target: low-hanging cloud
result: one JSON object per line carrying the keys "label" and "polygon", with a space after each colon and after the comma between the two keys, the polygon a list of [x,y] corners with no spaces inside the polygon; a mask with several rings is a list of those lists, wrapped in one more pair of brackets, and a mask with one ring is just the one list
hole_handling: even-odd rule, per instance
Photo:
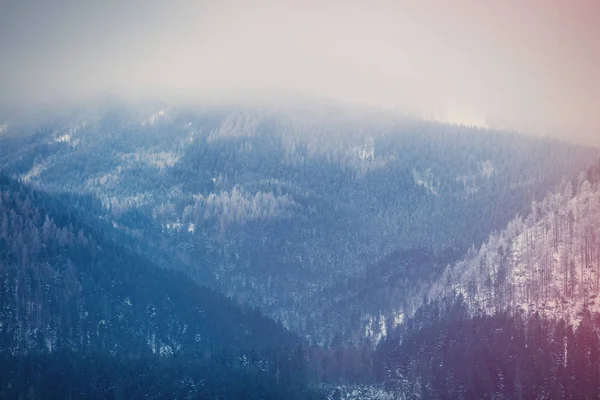
{"label": "low-hanging cloud", "polygon": [[446,1],[340,0],[319,1],[309,0],[104,1],[100,2],[31,0],[25,1],[7,0],[0,5],[0,99],[5,106],[31,106],[56,103],[74,103],[110,93],[132,100],[149,98],[176,101],[210,100],[223,101],[300,94],[380,105],[429,116],[436,115],[452,121],[571,135],[593,142],[600,123],[600,23],[600,4],[594,1],[517,1],[493,2],[469,0]]}

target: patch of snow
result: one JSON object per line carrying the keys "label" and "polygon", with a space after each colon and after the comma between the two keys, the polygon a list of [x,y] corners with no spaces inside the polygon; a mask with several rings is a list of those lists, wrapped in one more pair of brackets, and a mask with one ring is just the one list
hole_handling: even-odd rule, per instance
{"label": "patch of snow", "polygon": [[75,134],[79,131],[87,126],[86,122],[82,123],[68,129],[64,132],[56,132],[53,136],[52,140],[49,141],[49,144],[60,143],[66,143],[72,147],[76,147],[80,142],[80,138],[74,138],[74,134]]}
{"label": "patch of snow", "polygon": [[71,143],[72,133],[70,132],[68,132],[64,134],[55,138],[53,142],[55,143],[62,142],[67,143]]}
{"label": "patch of snow", "polygon": [[147,341],[147,343],[151,350],[153,354],[156,354],[157,350],[156,338],[156,334],[153,332],[152,334],[148,336]]}
{"label": "patch of snow", "polygon": [[583,181],[576,197],[571,197],[571,188],[551,195],[542,202],[533,204],[531,214],[524,220],[518,217],[509,223],[504,231],[489,237],[479,250],[473,250],[462,260],[447,269],[438,283],[433,285],[428,297],[433,298],[450,289],[457,288],[464,294],[467,302],[483,312],[493,313],[504,308],[527,314],[538,313],[542,316],[561,318],[576,324],[582,319],[584,309],[594,312],[600,312],[600,276],[600,259],[589,250],[597,248],[600,229],[600,188]]}
{"label": "patch of snow", "polygon": [[394,318],[393,323],[395,328],[396,327],[402,324],[404,320],[404,313],[401,311],[399,311],[394,314]]}
{"label": "patch of snow", "polygon": [[54,347],[54,344],[50,337],[46,337],[44,341],[45,341],[45,345],[48,352],[52,352]]}
{"label": "patch of snow", "polygon": [[481,175],[484,177],[489,179],[493,173],[495,169],[490,159],[480,163],[481,167]]}
{"label": "patch of snow", "polygon": [[248,366],[249,365],[249,361],[247,356],[245,354],[243,355],[238,357],[239,364],[244,368]]}
{"label": "patch of snow", "polygon": [[35,164],[27,173],[21,176],[22,181],[25,183],[29,183],[34,179],[38,177],[41,173],[47,169],[47,164],[45,163],[38,163],[40,164]]}
{"label": "patch of snow", "polygon": [[328,400],[340,399],[345,400],[389,400],[402,399],[403,397],[398,398],[396,394],[387,391],[380,385],[357,385],[359,384],[351,385],[342,385],[322,384],[321,388]]}
{"label": "patch of snow", "polygon": [[413,179],[415,183],[419,186],[423,187],[430,193],[437,196],[438,194],[436,187],[437,186],[433,175],[429,169],[422,173],[413,168]]}
{"label": "patch of snow", "polygon": [[172,222],[170,223],[166,223],[166,228],[170,230],[179,230],[182,228],[183,224],[179,222]]}
{"label": "patch of snow", "polygon": [[173,355],[173,349],[172,347],[168,345],[163,344],[160,346],[159,353],[162,356],[169,356]]}
{"label": "patch of snow", "polygon": [[386,317],[383,315],[373,316],[368,313],[365,317],[365,321],[364,325],[365,329],[365,337],[372,339],[373,343],[377,344],[386,334],[387,328],[386,321]]}
{"label": "patch of snow", "polygon": [[144,126],[148,124],[153,124],[160,120],[161,119],[166,117],[169,111],[162,109],[151,115],[148,120],[141,122],[142,126]]}
{"label": "patch of snow", "polygon": [[364,145],[359,148],[358,149],[358,158],[363,161],[370,161],[375,159],[374,142],[373,138],[369,137],[365,142]]}

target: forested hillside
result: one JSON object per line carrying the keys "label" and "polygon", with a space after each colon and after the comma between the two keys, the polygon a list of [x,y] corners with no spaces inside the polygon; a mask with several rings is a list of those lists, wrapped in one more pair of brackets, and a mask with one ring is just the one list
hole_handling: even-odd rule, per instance
{"label": "forested hillside", "polygon": [[384,340],[376,351],[377,376],[396,399],[420,399],[443,398],[470,399],[495,399],[499,398],[522,399],[542,398],[547,399],[571,398],[576,399],[597,399],[600,392],[600,319],[598,314],[583,313],[580,323],[575,326],[563,320],[537,313],[526,315],[504,312],[474,316],[461,295],[427,303],[399,329]]}
{"label": "forested hillside", "polygon": [[14,177],[43,191],[86,194],[102,204],[89,210],[121,232],[132,249],[166,268],[180,268],[192,278],[242,303],[259,307],[263,312],[317,343],[330,343],[336,334],[348,342],[377,341],[385,330],[419,305],[413,299],[473,245],[479,246],[492,231],[500,230],[518,213],[524,214],[533,200],[541,200],[547,192],[575,174],[599,154],[595,149],[547,139],[423,121],[329,105],[311,107],[285,106],[277,108],[222,107],[197,110],[150,106],[133,108],[115,104],[92,110],[85,109],[25,124],[17,120],[7,124],[0,145],[7,151],[0,154],[0,166]]}
{"label": "forested hillside", "polygon": [[572,181],[565,181],[559,190],[532,204],[530,214],[514,218],[503,231],[494,234],[477,249],[473,247],[463,259],[448,266],[438,280],[424,296],[424,301],[415,313],[381,342],[374,356],[378,379],[400,398],[415,399],[444,397],[465,398],[597,398],[600,391],[600,311],[597,301],[600,288],[599,234],[600,218],[600,163],[595,163]]}
{"label": "forested hillside", "polygon": [[575,182],[567,181],[560,191],[550,194],[540,202],[534,202],[530,212],[525,218],[518,216],[508,224],[507,228],[492,236],[477,250],[472,249],[465,259],[447,268],[439,281],[430,291],[429,298],[452,292],[462,293],[471,307],[486,313],[508,310],[519,311],[528,314],[538,312],[542,315],[578,322],[585,311],[598,312],[597,298],[600,288],[600,188],[598,184],[598,163],[581,174]]}
{"label": "forested hillside", "polygon": [[[0,398],[20,398],[26,395],[41,399],[50,388],[53,397],[130,398],[143,394],[151,398],[180,397],[221,398],[287,398],[313,396],[306,390],[305,359],[302,355],[302,343],[297,337],[257,311],[241,308],[229,300],[198,284],[181,272],[156,267],[143,258],[124,249],[115,241],[120,237],[100,221],[95,225],[83,224],[81,216],[87,204],[72,196],[70,203],[32,190],[0,174]],[[146,370],[144,379],[138,378],[142,370]]]}
{"label": "forested hillside", "polygon": [[310,108],[219,108],[199,110],[113,107],[79,111],[37,122],[7,124],[2,137],[0,188],[0,397],[5,398],[39,397],[50,390],[64,397],[237,398],[293,398],[371,399],[455,397],[460,398],[528,398],[538,391],[548,397],[594,393],[598,360],[591,348],[598,338],[596,297],[600,280],[599,238],[600,194],[598,165],[585,169],[599,155],[597,149],[541,138],[353,111],[335,107],[320,111]]}

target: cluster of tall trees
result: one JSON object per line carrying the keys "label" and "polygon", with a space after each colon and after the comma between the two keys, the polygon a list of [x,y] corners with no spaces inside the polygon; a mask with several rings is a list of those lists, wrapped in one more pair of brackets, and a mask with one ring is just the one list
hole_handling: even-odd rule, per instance
{"label": "cluster of tall trees", "polygon": [[242,368],[232,362],[232,356],[226,352],[219,353],[209,359],[201,355],[179,355],[168,358],[161,358],[153,356],[132,357],[121,354],[110,354],[106,352],[70,352],[61,351],[52,353],[34,353],[14,355],[0,352],[0,398],[10,400],[35,399],[170,399],[299,399],[326,399],[321,390],[308,389],[303,375],[289,362],[281,367],[278,373],[268,373],[255,369]]}
{"label": "cluster of tall trees", "polygon": [[201,227],[207,220],[216,220],[221,230],[229,228],[233,224],[238,224],[250,221],[290,217],[298,206],[294,202],[289,196],[277,196],[270,192],[264,193],[260,191],[250,195],[236,186],[229,192],[212,193],[206,197],[201,195],[196,196],[195,203],[184,208],[181,220],[186,225],[192,223]]}

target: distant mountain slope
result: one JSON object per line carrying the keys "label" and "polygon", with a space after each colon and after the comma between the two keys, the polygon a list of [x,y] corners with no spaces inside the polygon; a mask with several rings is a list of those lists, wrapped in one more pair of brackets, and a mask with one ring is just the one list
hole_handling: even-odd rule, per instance
{"label": "distant mountain slope", "polygon": [[447,268],[442,277],[429,293],[430,298],[455,291],[463,294],[472,308],[490,313],[502,310],[517,310],[527,314],[538,312],[542,315],[565,319],[575,322],[579,321],[585,310],[592,312],[600,311],[598,296],[600,292],[600,193],[599,178],[600,164],[596,164],[580,176],[575,184],[568,182],[564,184],[562,190],[549,195],[542,202],[532,204],[532,209],[525,219],[518,217],[509,223],[505,230],[493,235],[477,250],[472,249],[465,259]]}
{"label": "distant mountain slope", "polygon": [[[12,180],[0,175],[0,355],[5,367],[13,369],[22,364],[35,369],[40,364],[28,364],[39,354],[44,355],[41,362],[52,363],[68,360],[82,365],[82,373],[97,374],[89,363],[97,360],[107,366],[130,368],[126,373],[135,375],[136,364],[125,360],[146,359],[163,373],[173,374],[173,379],[184,379],[186,375],[169,369],[175,367],[167,361],[174,356],[180,358],[199,370],[188,374],[199,375],[214,390],[219,390],[219,379],[259,379],[274,386],[272,391],[286,398],[296,391],[302,392],[303,377],[296,377],[305,360],[292,357],[301,341],[294,335],[258,312],[240,308],[231,301],[198,284],[179,271],[171,271],[156,267],[143,258],[122,249],[109,229],[100,234],[94,226],[82,224],[77,212],[69,212],[70,205],[77,209],[80,205],[66,203],[54,197],[31,190]],[[0,374],[5,379],[0,386],[24,378]],[[63,384],[72,389],[78,384],[72,375]],[[41,381],[33,384],[35,390],[44,390]],[[108,372],[101,372],[112,379],[123,379]],[[288,386],[284,395],[279,391],[284,381]],[[35,373],[44,376],[51,371],[40,370]],[[176,382],[164,381],[170,387]]]}
{"label": "distant mountain slope", "polygon": [[[8,150],[0,155],[0,166],[14,176],[44,191],[82,193],[95,197],[103,205],[94,211],[124,234],[135,237],[144,253],[160,266],[180,266],[194,278],[243,303],[260,307],[263,312],[298,332],[322,343],[329,342],[342,326],[344,339],[375,335],[376,320],[391,319],[413,305],[397,299],[409,299],[447,263],[474,244],[479,245],[492,231],[501,229],[513,217],[597,157],[599,150],[546,139],[400,118],[331,106],[315,107],[252,108],[229,107],[195,110],[164,107],[111,107],[94,111],[84,110],[45,120],[36,126],[8,124],[0,145]],[[427,265],[415,265],[410,257],[391,262],[396,256],[422,250],[429,254]],[[389,282],[374,277],[384,264]]]}

